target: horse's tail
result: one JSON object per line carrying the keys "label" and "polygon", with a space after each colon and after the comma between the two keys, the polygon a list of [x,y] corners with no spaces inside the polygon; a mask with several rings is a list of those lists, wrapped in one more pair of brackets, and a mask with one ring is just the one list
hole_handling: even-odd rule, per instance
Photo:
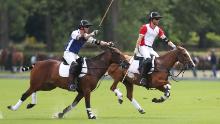
{"label": "horse's tail", "polygon": [[35,64],[32,65],[27,67],[28,66],[24,67],[21,68],[22,72],[23,72],[33,69]]}

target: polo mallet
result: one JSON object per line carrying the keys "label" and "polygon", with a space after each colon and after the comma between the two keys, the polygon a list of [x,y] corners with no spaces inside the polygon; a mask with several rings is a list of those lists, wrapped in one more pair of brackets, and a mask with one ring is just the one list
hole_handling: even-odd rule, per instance
{"label": "polo mallet", "polygon": [[[121,82],[123,83],[128,73],[128,69],[129,69],[130,65],[129,66]],[[132,63],[134,59],[133,60],[134,56],[132,56],[130,60],[133,59],[131,62]]]}
{"label": "polo mallet", "polygon": [[[123,83],[125,79],[126,75],[127,77],[129,67],[131,66],[129,64],[129,66],[121,82]],[[131,63],[135,60],[133,59],[136,53],[131,57],[130,61],[132,58],[133,60],[129,63]],[[138,51],[140,54],[139,48]]]}
{"label": "polo mallet", "polygon": [[109,9],[111,6],[114,0],[111,0],[111,1],[106,11],[103,16],[101,21],[99,25],[99,28],[101,26],[109,10]]}

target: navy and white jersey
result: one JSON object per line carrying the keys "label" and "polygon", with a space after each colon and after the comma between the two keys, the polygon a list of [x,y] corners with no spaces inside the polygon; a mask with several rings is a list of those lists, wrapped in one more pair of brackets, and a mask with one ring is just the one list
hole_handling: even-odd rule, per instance
{"label": "navy and white jersey", "polygon": [[79,38],[78,40],[76,39],[79,34],[80,36],[80,31],[78,30],[74,30],[76,31],[73,31],[71,35],[68,43],[65,48],[65,51],[69,51],[74,53],[77,54],[78,54],[81,48],[87,41],[85,38]]}

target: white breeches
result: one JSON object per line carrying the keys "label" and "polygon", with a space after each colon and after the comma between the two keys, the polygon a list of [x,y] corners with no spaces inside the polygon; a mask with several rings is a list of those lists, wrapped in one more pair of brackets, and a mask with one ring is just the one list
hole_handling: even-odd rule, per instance
{"label": "white breeches", "polygon": [[66,60],[69,65],[72,65],[70,64],[74,61],[75,63],[76,61],[79,57],[78,55],[72,52],[68,51],[64,51],[64,55],[63,56],[65,60]]}
{"label": "white breeches", "polygon": [[156,57],[160,57],[159,56],[153,49],[153,48],[146,46],[139,46],[139,50],[137,54],[137,56],[141,56],[145,58],[146,59],[147,58],[151,58],[151,54],[152,55]]}

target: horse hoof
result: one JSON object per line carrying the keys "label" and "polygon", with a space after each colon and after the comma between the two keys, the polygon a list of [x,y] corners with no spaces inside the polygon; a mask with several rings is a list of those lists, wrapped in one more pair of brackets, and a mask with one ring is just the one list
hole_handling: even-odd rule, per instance
{"label": "horse hoof", "polygon": [[8,109],[12,110],[12,106],[7,106]]}
{"label": "horse hoof", "polygon": [[152,102],[157,103],[158,103],[158,99],[157,98],[153,98],[152,101]]}
{"label": "horse hoof", "polygon": [[123,102],[123,100],[122,99],[118,99],[119,104],[122,104]]}
{"label": "horse hoof", "polygon": [[152,102],[157,103],[161,103],[165,101],[164,99],[160,99],[154,98],[153,97]]}
{"label": "horse hoof", "polygon": [[93,117],[89,117],[89,119],[96,119],[96,116],[91,116]]}
{"label": "horse hoof", "polygon": [[58,113],[58,118],[61,119],[63,118],[63,113]]}
{"label": "horse hoof", "polygon": [[14,111],[15,111],[12,106],[7,106],[8,109]]}
{"label": "horse hoof", "polygon": [[29,109],[35,106],[37,104],[30,104],[32,103],[28,104],[26,108]]}
{"label": "horse hoof", "polygon": [[141,110],[138,110],[140,114],[145,114],[146,113],[143,109],[139,109]]}
{"label": "horse hoof", "polygon": [[57,119],[62,119],[63,117],[63,113],[54,113],[52,116],[52,118]]}

